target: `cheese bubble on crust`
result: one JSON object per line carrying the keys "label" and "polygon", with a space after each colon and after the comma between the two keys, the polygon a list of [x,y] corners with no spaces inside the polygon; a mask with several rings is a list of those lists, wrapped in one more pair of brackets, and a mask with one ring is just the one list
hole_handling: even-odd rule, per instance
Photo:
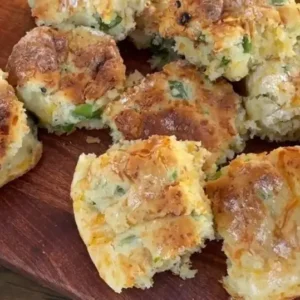
{"label": "cheese bubble on crust", "polygon": [[232,81],[237,81],[245,77],[253,66],[271,57],[280,58],[295,56],[294,46],[300,33],[300,18],[299,5],[292,1],[271,1],[267,0],[247,1],[197,1],[181,0],[179,6],[176,1],[169,0],[153,1],[151,6],[147,8],[139,19],[138,25],[146,34],[153,33],[160,34],[162,38],[175,39],[175,49],[180,55],[184,55],[187,60],[196,65],[203,68],[211,80],[223,76]]}
{"label": "cheese bubble on crust", "polygon": [[210,160],[222,164],[229,158],[233,158],[235,153],[243,151],[248,132],[244,127],[245,112],[242,106],[241,98],[234,92],[231,85],[223,79],[211,82],[193,66],[184,61],[178,61],[166,65],[162,71],[149,75],[138,84],[121,96],[119,100],[111,102],[104,111],[103,120],[110,128],[114,141],[145,139],[153,135],[174,135],[181,140],[188,140],[201,141],[203,146],[213,154]]}
{"label": "cheese bubble on crust", "polygon": [[73,0],[69,1],[55,0],[29,0],[29,4],[32,10],[32,15],[35,19],[38,26],[42,25],[55,26],[66,25],[85,26],[100,30],[111,35],[118,40],[123,40],[136,26],[135,18],[143,11],[147,4],[147,0]]}
{"label": "cheese bubble on crust", "polygon": [[214,235],[210,202],[202,188],[205,176],[202,169],[210,154],[197,142],[181,142],[172,137],[154,136],[145,141],[124,142],[116,144],[105,153],[99,157],[93,154],[80,156],[75,172],[71,189],[75,218],[80,234],[101,277],[113,290],[119,293],[126,288],[136,287],[144,289],[152,286],[154,273],[170,270],[185,279],[193,277],[196,271],[190,269],[190,255],[204,247],[206,239],[213,239]]}
{"label": "cheese bubble on crust", "polygon": [[33,124],[28,119],[22,104],[17,98],[13,89],[6,81],[7,74],[6,74],[0,70],[0,187],[1,187],[8,182],[22,175],[34,167],[40,159],[42,151],[42,144],[37,140],[36,131]]}
{"label": "cheese bubble on crust", "polygon": [[206,192],[211,200],[217,232],[224,239],[223,250],[227,257],[228,274],[223,280],[223,285],[234,299],[257,300],[272,300],[293,299],[300,296],[300,256],[299,252],[300,244],[299,232],[300,196],[299,190],[300,174],[300,147],[295,147],[277,148],[269,154],[265,153],[241,155],[231,162],[229,166],[221,170],[218,179],[210,182],[206,186]]}
{"label": "cheese bubble on crust", "polygon": [[18,93],[28,110],[32,112],[39,118],[41,126],[45,127],[51,132],[61,133],[70,132],[76,128],[99,129],[103,127],[101,116],[102,110],[107,103],[117,98],[123,91],[125,87],[125,66],[115,42],[111,37],[98,31],[82,27],[53,29],[49,27],[38,27],[26,34],[13,49],[7,67],[12,81],[16,84]]}
{"label": "cheese bubble on crust", "polygon": [[248,92],[248,97],[244,97],[244,101],[248,119],[245,125],[249,128],[252,135],[256,135],[272,141],[298,141],[300,138],[300,91],[300,61],[299,56],[281,61],[278,59],[272,59],[265,62],[258,66],[246,79]]}

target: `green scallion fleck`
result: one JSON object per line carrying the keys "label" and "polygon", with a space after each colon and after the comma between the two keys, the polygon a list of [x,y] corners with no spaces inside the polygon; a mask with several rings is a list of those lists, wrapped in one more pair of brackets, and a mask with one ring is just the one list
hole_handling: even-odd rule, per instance
{"label": "green scallion fleck", "polygon": [[94,111],[94,106],[91,104],[83,104],[76,106],[75,110],[74,108],[73,114],[78,117],[83,117],[87,119],[98,118],[100,118],[101,112],[102,114],[102,109],[97,109],[99,110]]}
{"label": "green scallion fleck", "polygon": [[122,17],[118,16],[116,18],[109,23],[108,24],[103,22],[101,18],[100,19],[100,30],[106,32],[120,24],[122,21]]}
{"label": "green scallion fleck", "polygon": [[90,104],[83,104],[76,106],[76,107],[73,112],[76,116],[79,116],[87,118],[92,118],[93,112],[93,106]]}
{"label": "green scallion fleck", "polygon": [[96,119],[100,119],[103,112],[103,109],[101,108],[97,110],[92,113],[92,118]]}
{"label": "green scallion fleck", "polygon": [[169,86],[171,93],[171,94],[174,98],[187,99],[188,99],[188,95],[182,82],[178,81],[169,81]]}
{"label": "green scallion fleck", "polygon": [[244,53],[248,53],[250,52],[252,48],[252,44],[248,36],[244,36],[243,39],[243,43]]}
{"label": "green scallion fleck", "polygon": [[160,257],[155,257],[153,261],[155,262],[153,263],[157,263],[162,259]]}
{"label": "green scallion fleck", "polygon": [[171,179],[172,181],[176,181],[178,177],[178,173],[175,169],[175,171],[173,171],[171,175]]}
{"label": "green scallion fleck", "polygon": [[274,5],[281,6],[279,5],[284,5],[286,1],[287,0],[271,0],[271,3]]}
{"label": "green scallion fleck", "polygon": [[289,75],[289,66],[285,65],[284,67],[283,65],[283,69],[286,74]]}
{"label": "green scallion fleck", "polygon": [[54,131],[58,133],[71,133],[75,128],[75,124],[67,124],[63,125],[59,125],[54,127]]}
{"label": "green scallion fleck", "polygon": [[126,244],[130,244],[137,240],[137,236],[133,235],[131,235],[125,238],[120,241],[119,245],[122,246]]}
{"label": "green scallion fleck", "polygon": [[198,42],[202,43],[206,43],[206,36],[201,32],[198,37],[197,40]]}
{"label": "green scallion fleck", "polygon": [[222,175],[222,171],[220,170],[219,170],[208,179],[210,180],[215,180],[219,179]]}
{"label": "green scallion fleck", "polygon": [[224,56],[223,56],[221,61],[220,66],[223,67],[227,66],[231,61],[232,60],[228,59]]}

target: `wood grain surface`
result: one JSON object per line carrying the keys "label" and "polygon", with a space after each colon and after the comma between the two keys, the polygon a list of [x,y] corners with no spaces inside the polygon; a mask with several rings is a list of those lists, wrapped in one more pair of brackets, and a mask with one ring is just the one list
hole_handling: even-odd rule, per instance
{"label": "wood grain surface", "polygon": [[5,268],[0,266],[0,299],[3,300],[68,300],[68,299],[49,289],[42,287],[35,282],[28,279]]}
{"label": "wood grain surface", "polygon": [[[218,300],[229,299],[219,281],[226,273],[225,258],[221,251],[221,243],[211,242],[201,255],[197,254],[193,256],[193,266],[199,270],[197,275],[194,279],[185,281],[168,273],[156,275],[154,288],[144,291],[133,289],[126,291],[120,295],[115,294],[99,277],[78,234],[72,214],[72,208],[69,192],[71,180],[78,156],[83,152],[103,153],[111,143],[108,133],[104,131],[97,131],[91,132],[79,131],[67,136],[58,137],[41,131],[40,137],[44,144],[44,150],[43,157],[37,168],[26,175],[1,189],[0,196],[0,264],[4,265],[74,299],[86,300],[107,299],[185,299]],[[14,44],[33,26],[26,0],[0,0],[0,67],[4,68],[8,56]],[[126,59],[132,68],[147,69],[146,59],[144,55],[136,56],[126,43],[122,52],[125,56],[133,59]],[[86,135],[100,137],[101,144],[86,144]],[[265,148],[264,144],[253,141],[251,150],[260,150]],[[275,145],[268,145],[269,150]]]}

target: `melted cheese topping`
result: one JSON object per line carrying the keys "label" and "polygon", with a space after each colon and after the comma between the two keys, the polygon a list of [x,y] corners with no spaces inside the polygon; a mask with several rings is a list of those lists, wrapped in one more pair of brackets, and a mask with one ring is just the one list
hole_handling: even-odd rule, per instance
{"label": "melted cheese topping", "polygon": [[153,135],[174,135],[181,140],[201,141],[204,147],[213,153],[212,162],[224,163],[228,157],[232,158],[235,151],[242,151],[244,147],[244,138],[246,138],[246,132],[243,128],[244,111],[241,105],[241,100],[226,81],[220,80],[213,83],[208,80],[194,67],[182,61],[178,61],[165,66],[162,72],[150,75],[137,86],[131,89],[117,101],[112,102],[106,109],[103,116],[104,121],[112,128],[112,135],[116,141],[123,138],[127,140],[145,139]]}
{"label": "melted cheese topping", "polygon": [[190,142],[178,142],[175,138],[155,136],[146,141],[130,142],[113,146],[109,151],[98,158],[94,155],[81,155],[75,171],[71,192],[74,203],[74,212],[79,231],[100,274],[107,284],[117,292],[121,292],[122,288],[136,287],[147,288],[152,285],[152,278],[155,273],[170,270],[184,278],[192,277],[196,272],[189,269],[189,256],[203,247],[206,238],[213,238],[212,218],[209,201],[203,192],[204,174],[201,170],[208,156],[208,152],[201,147],[200,143]]}
{"label": "melted cheese topping", "polygon": [[300,276],[299,272],[300,262],[300,237],[298,229],[300,225],[299,217],[300,211],[300,147],[295,147],[277,149],[268,154],[253,154],[243,155],[232,161],[230,165],[221,171],[222,175],[218,180],[207,183],[206,190],[212,201],[213,210],[218,232],[224,239],[223,249],[228,258],[228,275],[223,282],[226,289],[234,298],[241,298],[247,300],[288,299],[300,296]]}

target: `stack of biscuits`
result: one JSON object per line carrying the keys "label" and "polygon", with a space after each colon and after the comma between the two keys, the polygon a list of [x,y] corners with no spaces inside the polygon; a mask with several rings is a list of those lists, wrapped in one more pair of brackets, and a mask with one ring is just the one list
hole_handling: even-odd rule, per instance
{"label": "stack of biscuits", "polygon": [[[234,299],[257,300],[289,299],[300,296],[300,218],[300,148],[296,146],[279,148],[267,153],[235,155],[244,151],[248,140],[257,137],[270,141],[298,142],[300,137],[300,5],[293,0],[101,0],[28,0],[37,26],[25,35],[14,47],[8,61],[6,72],[0,75],[0,186],[23,174],[36,165],[41,155],[42,145],[37,139],[37,127],[45,128],[52,135],[72,134],[75,130],[109,128],[114,143],[103,155],[82,154],[77,163],[71,188],[75,219],[81,236],[102,279],[116,292],[133,287],[144,289],[153,286],[153,274],[169,270],[185,279],[194,277],[197,271],[192,268],[190,256],[204,248],[206,244],[218,237],[223,238],[223,250],[227,257],[228,275],[222,279],[223,286]],[[118,47],[120,40],[129,39],[138,49],[148,48],[153,55],[150,61],[154,70],[150,74],[128,73]],[[237,85],[244,85],[243,95],[238,93]],[[27,112],[38,120],[36,126]]]}

